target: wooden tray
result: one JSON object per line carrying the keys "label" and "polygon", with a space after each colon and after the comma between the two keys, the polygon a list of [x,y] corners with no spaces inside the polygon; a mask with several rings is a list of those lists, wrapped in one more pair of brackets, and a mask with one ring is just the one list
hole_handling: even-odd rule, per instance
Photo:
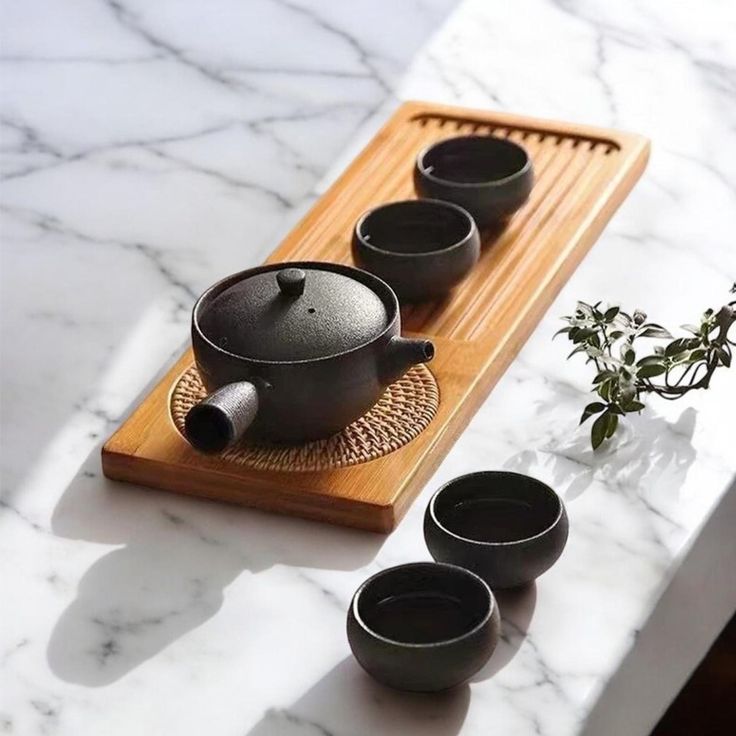
{"label": "wooden tray", "polygon": [[447,137],[471,133],[507,137],[526,146],[534,162],[536,180],[530,199],[493,243],[486,243],[479,264],[449,298],[402,310],[404,333],[430,335],[438,349],[430,368],[439,385],[440,405],[429,426],[408,444],[380,458],[349,467],[311,472],[282,472],[258,470],[193,451],[172,423],[169,407],[171,388],[193,359],[189,350],[102,448],[103,471],[110,478],[383,532],[391,531],[509,364],[646,166],[650,143],[643,137],[614,131],[495,113],[413,102],[404,104],[270,257],[268,262],[302,260],[350,261],[350,240],[353,223],[364,210],[381,202],[413,197],[412,170],[415,155],[425,145]]}

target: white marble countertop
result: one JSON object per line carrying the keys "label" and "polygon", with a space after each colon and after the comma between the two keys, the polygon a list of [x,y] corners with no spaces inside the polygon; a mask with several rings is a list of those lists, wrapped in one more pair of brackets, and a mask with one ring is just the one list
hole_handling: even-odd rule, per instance
{"label": "white marble countertop", "polygon": [[[2,8],[2,492],[0,558],[4,606],[0,624],[0,732],[25,735],[210,734],[214,736],[335,736],[488,734],[645,734],[736,605],[734,501],[736,372],[717,374],[711,391],[671,403],[654,401],[611,448],[593,454],[576,426],[591,376],[582,364],[565,362],[566,345],[549,339],[579,297],[641,307],[666,325],[690,322],[706,307],[721,305],[736,274],[736,57],[734,13],[727,2],[688,3],[444,0],[329,2],[290,0],[145,3],[141,0],[27,1]],[[190,308],[197,293],[220,275],[258,263],[402,98],[422,98],[630,129],[653,139],[649,169],[395,533],[387,538],[110,483],[100,477],[99,446],[154,375],[186,340]],[[420,532],[427,497],[446,478],[481,467],[526,471],[554,485],[566,499],[571,522],[570,542],[560,562],[525,595],[501,596],[506,635],[488,667],[468,687],[437,697],[399,695],[373,684],[352,660],[344,632],[345,607],[359,582],[380,567],[429,557]]]}

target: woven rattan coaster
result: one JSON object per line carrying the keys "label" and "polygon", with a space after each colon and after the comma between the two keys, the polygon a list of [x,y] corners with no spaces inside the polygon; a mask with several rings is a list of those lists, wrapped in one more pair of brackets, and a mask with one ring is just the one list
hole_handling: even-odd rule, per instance
{"label": "woven rattan coaster", "polygon": [[[428,425],[436,413],[439,402],[439,390],[433,375],[425,365],[419,365],[414,367],[386,390],[377,404],[365,415],[331,438],[293,446],[280,446],[242,442],[220,455],[227,461],[261,470],[292,471],[313,471],[350,466],[378,458],[403,446],[419,435]],[[171,416],[179,432],[183,433],[184,419],[190,408],[206,395],[196,368],[193,364],[178,379],[171,394],[170,406]]]}

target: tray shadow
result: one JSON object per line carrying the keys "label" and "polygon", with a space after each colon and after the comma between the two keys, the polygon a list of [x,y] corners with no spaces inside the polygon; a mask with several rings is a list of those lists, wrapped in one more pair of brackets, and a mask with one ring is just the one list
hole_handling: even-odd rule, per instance
{"label": "tray shadow", "polygon": [[67,488],[54,511],[50,525],[55,535],[119,547],[97,559],[80,579],[76,597],[56,622],[46,651],[51,670],[63,680],[91,687],[105,686],[117,680],[190,631],[203,624],[221,608],[225,588],[244,572],[256,574],[276,565],[322,570],[351,570],[361,568],[374,559],[386,538],[380,535],[189,498],[107,480],[101,474],[98,447],[94,450]]}

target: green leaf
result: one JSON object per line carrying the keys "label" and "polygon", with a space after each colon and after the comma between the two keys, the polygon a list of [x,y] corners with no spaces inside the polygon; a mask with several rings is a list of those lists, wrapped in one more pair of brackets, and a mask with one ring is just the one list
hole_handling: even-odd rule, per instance
{"label": "green leaf", "polygon": [[567,327],[562,328],[555,333],[552,338],[554,340],[558,335],[563,334],[569,333],[573,328],[569,326]]}
{"label": "green leaf", "polygon": [[621,392],[621,401],[623,405],[629,404],[636,396],[636,390],[633,384],[630,383],[622,387]]}
{"label": "green leaf", "polygon": [[645,404],[637,400],[633,400],[626,404],[625,404],[624,408],[626,412],[639,412],[645,408]]}
{"label": "green leaf", "polygon": [[614,374],[610,371],[606,370],[602,370],[597,374],[593,380],[593,384],[599,384],[604,380],[613,376]]}
{"label": "green leaf", "polygon": [[637,366],[640,366],[653,364],[660,365],[664,365],[664,358],[659,355],[650,355],[642,358],[637,362]]}
{"label": "green leaf", "polygon": [[611,414],[608,421],[606,429],[606,438],[611,438],[617,429],[619,420],[617,414]]}
{"label": "green leaf", "polygon": [[620,308],[615,306],[608,309],[604,314],[604,321],[607,323],[611,323],[619,313]]}
{"label": "green leaf", "polygon": [[579,424],[583,424],[586,420],[595,414],[599,413],[605,409],[606,405],[600,402],[592,402],[586,406],[580,420]]}
{"label": "green leaf", "polygon": [[568,354],[567,359],[569,359],[574,355],[577,353],[584,352],[586,348],[585,349],[585,345],[579,345],[576,347]]}
{"label": "green leaf", "polygon": [[671,339],[673,336],[664,328],[658,325],[648,325],[637,333],[638,337],[660,338],[667,339]]}
{"label": "green leaf", "polygon": [[606,402],[610,401],[614,385],[616,381],[616,377],[607,379],[601,383],[598,387],[598,393]]}
{"label": "green leaf", "polygon": [[588,317],[592,316],[593,312],[593,308],[585,302],[581,302],[577,302],[576,311],[581,313],[584,316],[588,316]]}
{"label": "green leaf", "polygon": [[636,357],[635,351],[631,347],[624,349],[623,355],[624,363],[629,366],[634,364]]}
{"label": "green leaf", "polygon": [[594,329],[590,328],[581,328],[573,335],[570,336],[574,343],[579,343],[596,334]]}
{"label": "green leaf", "polygon": [[687,344],[688,340],[684,338],[679,338],[670,343],[665,349],[665,357],[672,357],[681,353],[688,349]]}
{"label": "green leaf", "polygon": [[610,340],[615,341],[619,339],[624,336],[624,332],[620,330],[615,330],[610,333]]}
{"label": "green leaf", "polygon": [[663,365],[651,364],[642,366],[637,370],[637,374],[638,378],[651,378],[665,373],[666,369]]}
{"label": "green leaf", "polygon": [[594,422],[591,429],[591,443],[594,450],[599,447],[606,437],[608,427],[608,423],[610,414],[604,412]]}
{"label": "green leaf", "polygon": [[731,364],[731,357],[724,347],[720,347],[717,349],[717,353],[720,360],[721,364],[729,368]]}
{"label": "green leaf", "polygon": [[688,364],[696,363],[704,359],[707,355],[708,351],[704,349],[698,349],[692,351],[687,359]]}

